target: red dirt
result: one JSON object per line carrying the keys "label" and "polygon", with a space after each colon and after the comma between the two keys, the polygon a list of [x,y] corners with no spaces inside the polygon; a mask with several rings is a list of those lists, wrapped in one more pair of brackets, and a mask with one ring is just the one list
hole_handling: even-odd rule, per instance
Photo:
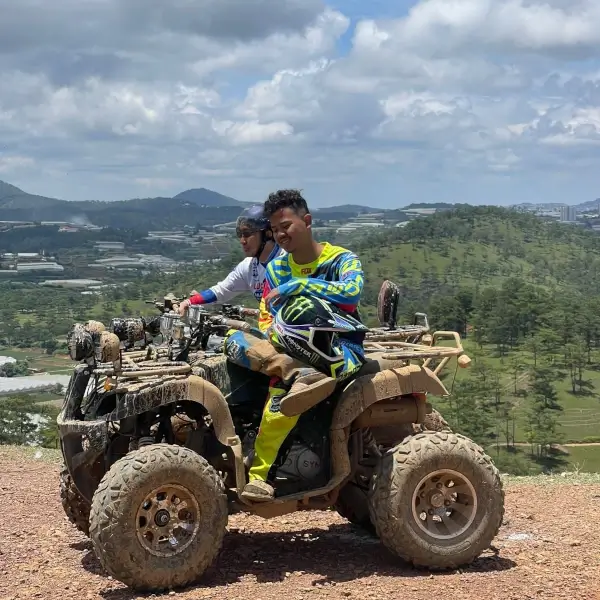
{"label": "red dirt", "polygon": [[[495,542],[499,555],[490,552],[461,572],[438,574],[414,570],[389,555],[377,540],[363,534],[332,511],[290,515],[268,521],[244,515],[232,516],[220,557],[199,586],[164,595],[188,599],[310,600],[316,598],[346,599],[389,599],[418,600],[448,594],[447,598],[501,600],[550,599],[600,600],[600,583],[596,580],[600,561],[600,529],[597,522],[600,509],[600,485],[561,485],[523,485],[507,487],[507,518]],[[144,597],[105,576],[88,540],[68,523],[58,499],[58,464],[28,459],[22,466],[19,452],[4,452],[0,446],[0,600],[35,599],[87,599],[122,600]],[[533,537],[523,540],[507,539],[514,534],[528,534]]]}

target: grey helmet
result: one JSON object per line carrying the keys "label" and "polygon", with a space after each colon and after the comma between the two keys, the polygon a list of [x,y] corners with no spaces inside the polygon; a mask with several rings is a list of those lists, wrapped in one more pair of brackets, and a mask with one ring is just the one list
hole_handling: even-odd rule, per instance
{"label": "grey helmet", "polygon": [[[257,232],[261,232],[261,243],[255,258],[259,257],[268,241],[272,240],[272,232],[270,222],[268,218],[265,214],[262,205],[253,205],[244,209],[236,221],[236,234],[238,238],[241,237],[241,230],[242,226],[247,227],[252,233]],[[267,235],[267,232],[271,232],[271,235]]]}

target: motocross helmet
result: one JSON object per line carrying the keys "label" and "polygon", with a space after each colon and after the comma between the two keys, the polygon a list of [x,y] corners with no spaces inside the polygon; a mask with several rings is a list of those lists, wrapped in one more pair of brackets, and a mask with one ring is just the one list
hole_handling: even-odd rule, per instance
{"label": "motocross helmet", "polygon": [[271,331],[271,341],[277,349],[302,362],[307,363],[328,376],[341,380],[357,372],[365,362],[364,351],[360,342],[351,338],[362,338],[369,329],[358,320],[318,297],[300,295],[290,297],[283,305],[275,317]]}
{"label": "motocross helmet", "polygon": [[[250,233],[261,232],[261,243],[255,257],[257,260],[264,248],[267,241],[272,240],[272,231],[269,219],[265,215],[262,205],[253,205],[243,211],[236,221],[236,234],[239,239],[241,236],[241,228],[244,227],[250,230]],[[268,236],[267,232],[271,232]]]}

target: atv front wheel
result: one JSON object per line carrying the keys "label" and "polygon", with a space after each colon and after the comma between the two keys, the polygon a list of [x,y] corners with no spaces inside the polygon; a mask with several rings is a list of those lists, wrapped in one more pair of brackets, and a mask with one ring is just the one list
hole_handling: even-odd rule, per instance
{"label": "atv front wheel", "polygon": [[63,464],[60,474],[60,497],[63,508],[69,520],[76,528],[87,536],[89,536],[89,519],[91,506],[81,495],[77,489],[67,467]]}
{"label": "atv front wheel", "polygon": [[383,456],[371,481],[370,500],[370,514],[378,535],[385,546],[392,552],[413,565],[433,569],[457,568],[470,563],[489,547],[501,526],[504,512],[504,494],[498,470],[480,447],[464,436],[445,432],[424,432],[408,438]]}
{"label": "atv front wheel", "polygon": [[220,550],[228,518],[227,501],[222,482],[217,473],[204,458],[187,448],[166,444],[153,444],[130,453],[113,464],[100,483],[93,497],[90,521],[90,536],[96,553],[103,567],[111,576],[136,590],[154,592],[187,585],[198,579],[210,565]]}

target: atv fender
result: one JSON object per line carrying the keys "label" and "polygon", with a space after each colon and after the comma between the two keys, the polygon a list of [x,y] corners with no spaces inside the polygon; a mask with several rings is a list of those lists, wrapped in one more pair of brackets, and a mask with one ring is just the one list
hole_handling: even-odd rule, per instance
{"label": "atv fender", "polygon": [[[128,386],[128,390],[114,411],[97,421],[84,421],[74,420],[70,414],[68,408],[63,409],[58,419],[58,424],[61,431],[61,443],[66,464],[76,486],[83,497],[90,501],[102,475],[98,472],[92,477],[91,472],[92,465],[101,459],[102,453],[108,442],[108,434],[107,423],[114,422],[178,401],[191,401],[202,405],[210,415],[216,436],[220,443],[231,448],[235,459],[237,483],[245,484],[245,475],[241,442],[235,431],[230,411],[224,396],[216,386],[196,375],[190,375],[185,377],[175,376],[158,381],[133,383]],[[82,445],[82,436],[87,437],[88,447],[84,449]]]}
{"label": "atv fender", "polygon": [[[440,396],[448,395],[448,391],[436,375],[427,367],[416,365],[409,365],[402,367],[388,369],[353,380],[343,391],[333,416],[332,425],[332,430],[340,430],[348,427],[375,403],[388,400],[385,405],[392,412],[395,404],[406,415],[401,421],[422,423],[428,410],[424,398],[424,393]],[[414,411],[407,410],[401,406],[414,404]]]}
{"label": "atv fender", "polygon": [[241,441],[235,430],[230,410],[226,400],[219,388],[199,376],[191,375],[187,380],[188,388],[187,399],[202,404],[207,410],[211,417],[216,437],[222,444],[231,448],[234,456],[236,485],[238,489],[242,489],[246,482],[246,477],[243,460],[243,451]]}
{"label": "atv fender", "polygon": [[198,403],[205,407],[211,417],[216,437],[223,445],[233,446],[240,442],[236,435],[230,411],[224,396],[216,386],[204,379],[196,375],[174,376],[155,381],[146,382],[142,380],[139,384],[130,384],[124,397],[116,409],[107,416],[107,421],[116,421],[152,410],[164,405],[179,401],[189,401]]}
{"label": "atv fender", "polygon": [[202,404],[211,416],[216,437],[223,445],[230,446],[234,446],[239,443],[239,439],[235,431],[234,426],[229,408],[225,398],[217,387],[208,381],[196,375],[192,375],[187,378],[188,391],[186,395],[188,400]]}

